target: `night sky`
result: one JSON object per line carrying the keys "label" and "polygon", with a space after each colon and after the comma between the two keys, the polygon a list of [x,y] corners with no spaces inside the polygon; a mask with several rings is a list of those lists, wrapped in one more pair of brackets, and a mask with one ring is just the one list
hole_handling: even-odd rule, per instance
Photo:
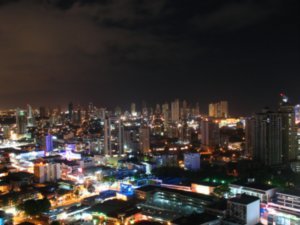
{"label": "night sky", "polygon": [[23,106],[30,102],[33,106],[46,105],[66,105],[70,102],[85,104],[92,102],[99,106],[115,107],[117,105],[124,107],[134,101],[140,103],[144,100],[150,104],[161,103],[177,98],[200,103],[203,112],[207,111],[206,103],[219,100],[228,100],[232,114],[250,114],[267,105],[274,106],[277,102],[279,92],[286,92],[295,103],[300,103],[300,61],[299,0],[243,0],[237,1],[211,0],[40,0],[0,0],[0,108]]}

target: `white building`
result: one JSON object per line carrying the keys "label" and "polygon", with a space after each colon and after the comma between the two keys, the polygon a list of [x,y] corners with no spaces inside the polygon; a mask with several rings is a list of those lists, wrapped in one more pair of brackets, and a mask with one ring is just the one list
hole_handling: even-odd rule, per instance
{"label": "white building", "polygon": [[200,153],[187,153],[185,154],[184,155],[184,165],[187,170],[195,171],[200,170]]}
{"label": "white building", "polygon": [[234,182],[236,183],[231,183],[229,186],[231,192],[234,196],[244,194],[252,196],[257,197],[259,198],[261,202],[266,203],[270,201],[273,196],[274,198],[277,189],[275,187],[268,185],[260,184],[252,182],[245,183],[241,182]]}
{"label": "white building", "polygon": [[228,214],[229,219],[231,219],[235,220],[238,224],[251,225],[255,225],[259,223],[260,219],[260,202],[259,198],[251,196],[245,195],[241,195],[241,196],[233,198],[229,200],[228,199],[228,204],[227,208]]}
{"label": "white building", "polygon": [[39,162],[41,163],[36,163],[34,166],[34,176],[36,181],[40,183],[51,182],[59,180],[61,177],[61,165],[57,163],[47,163]]}

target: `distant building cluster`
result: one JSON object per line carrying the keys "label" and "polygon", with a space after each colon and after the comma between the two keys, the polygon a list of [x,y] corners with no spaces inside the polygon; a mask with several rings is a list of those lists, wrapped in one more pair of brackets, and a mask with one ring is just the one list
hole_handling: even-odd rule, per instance
{"label": "distant building cluster", "polygon": [[[282,94],[276,111],[267,108],[249,117],[230,117],[228,102],[223,100],[209,104],[206,110],[200,109],[199,105],[176,99],[171,102],[149,106],[132,103],[126,111],[117,106],[115,110],[95,107],[91,102],[86,107],[70,103],[64,108],[58,107],[51,108],[43,107],[35,108],[28,104],[25,108],[0,110],[0,224],[20,224],[24,222],[31,222],[35,224],[49,224],[55,221],[64,224],[108,225],[151,224],[182,225],[258,225],[284,224],[293,225],[300,224],[300,182],[298,178],[300,171],[300,107],[291,103],[286,95]],[[48,200],[51,205],[32,212],[31,206]]]}

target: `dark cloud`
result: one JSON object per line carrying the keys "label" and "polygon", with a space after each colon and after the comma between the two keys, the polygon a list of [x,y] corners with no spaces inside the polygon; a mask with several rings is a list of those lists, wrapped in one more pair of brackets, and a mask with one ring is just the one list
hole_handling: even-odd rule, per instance
{"label": "dark cloud", "polygon": [[226,98],[235,105],[242,105],[243,109],[233,108],[237,112],[247,112],[267,104],[278,91],[286,90],[298,100],[296,83],[300,80],[293,77],[299,73],[299,31],[296,22],[299,18],[297,10],[297,0],[248,0],[244,1],[230,0],[185,0],[30,0],[8,1],[0,0],[0,92],[2,107],[19,105],[31,102],[36,105],[43,104],[64,104],[70,100],[83,103],[89,101],[109,106],[120,105],[129,105],[129,101],[140,101],[144,99],[152,103],[178,97],[199,101],[204,104],[212,100]]}

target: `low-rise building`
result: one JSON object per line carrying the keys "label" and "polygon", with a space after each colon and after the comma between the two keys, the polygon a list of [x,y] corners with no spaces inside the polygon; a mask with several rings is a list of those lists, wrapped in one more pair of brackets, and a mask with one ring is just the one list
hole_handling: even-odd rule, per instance
{"label": "low-rise building", "polygon": [[253,182],[242,182],[238,181],[238,182],[231,183],[229,186],[231,192],[234,196],[244,194],[252,196],[257,197],[259,198],[261,202],[266,203],[270,201],[274,197],[277,190],[276,187]]}
{"label": "low-rise building", "polygon": [[[227,224],[233,224],[232,221],[236,221],[237,224],[246,225],[255,225],[259,223],[260,219],[260,202],[259,198],[243,194],[237,197],[228,200],[227,211],[228,219]],[[226,223],[226,218],[225,220],[225,225]]]}

